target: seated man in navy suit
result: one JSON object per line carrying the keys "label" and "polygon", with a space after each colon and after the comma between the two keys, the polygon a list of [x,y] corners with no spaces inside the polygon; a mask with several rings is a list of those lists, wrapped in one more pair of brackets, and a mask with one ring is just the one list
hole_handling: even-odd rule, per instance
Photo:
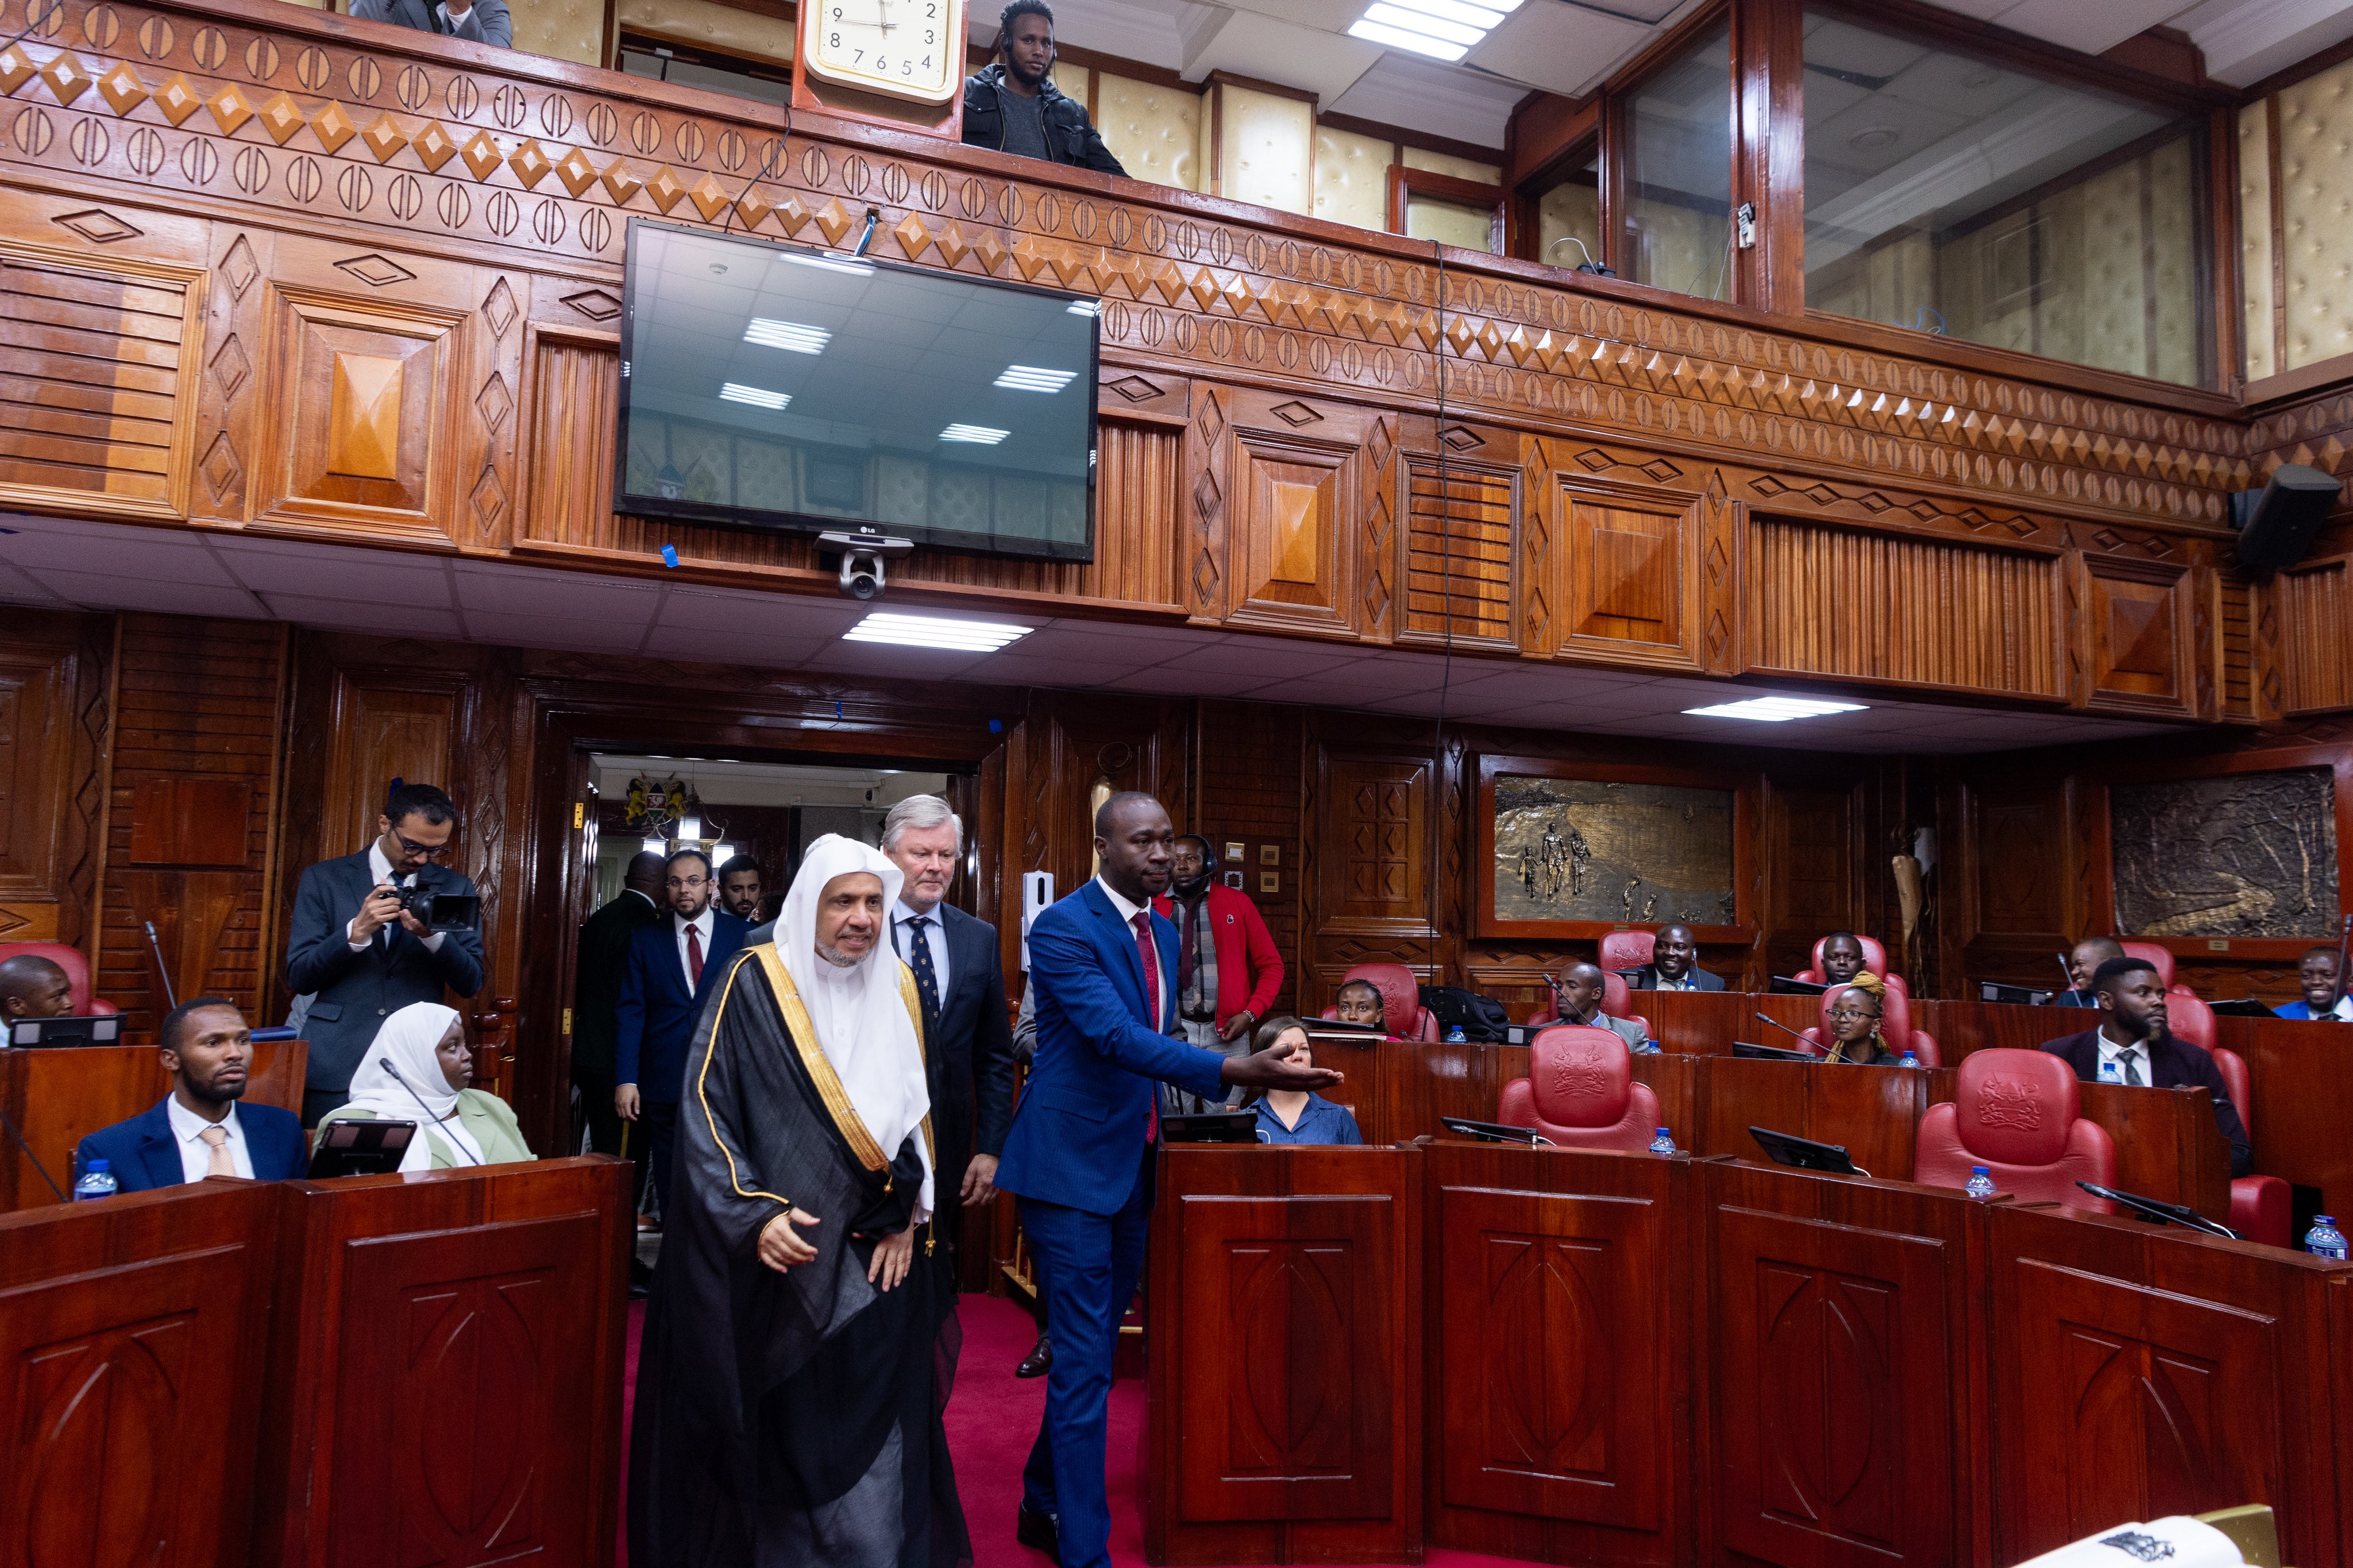
{"label": "seated man in navy suit", "polygon": [[1725,988],[1721,978],[1697,967],[1698,943],[1690,926],[1674,922],[1660,929],[1655,937],[1652,962],[1625,974],[1630,988],[1640,990],[1719,991]]}
{"label": "seated man in navy suit", "polygon": [[2169,1033],[2167,993],[2154,963],[2125,955],[2100,963],[2091,986],[2098,1009],[2095,1028],[2043,1043],[2040,1049],[2068,1060],[2079,1079],[2153,1088],[2203,1087],[2208,1092],[2218,1128],[2230,1148],[2230,1173],[2235,1178],[2252,1173],[2251,1143],[2219,1068],[2209,1051]]}
{"label": "seated man in navy suit", "polygon": [[239,1106],[248,1086],[252,1050],[249,1028],[234,1004],[216,995],[183,1003],[165,1016],[159,1031],[161,1061],[174,1081],[172,1093],[147,1112],[85,1136],[75,1152],[76,1173],[86,1172],[92,1158],[106,1160],[121,1192],[145,1190],[223,1175],[269,1181],[296,1177],[306,1168],[306,1141],[298,1119],[289,1111],[263,1105]]}
{"label": "seated man in navy suit", "polygon": [[714,907],[711,859],[698,848],[672,852],[665,865],[665,917],[632,933],[616,1016],[616,1110],[623,1119],[641,1125],[658,1208],[667,1204],[677,1109],[682,1094],[685,1063],[706,998],[751,931],[746,922]]}
{"label": "seated man in navy suit", "polygon": [[997,1173],[997,1185],[1018,1195],[1020,1219],[1040,1277],[1053,1349],[1044,1419],[1026,1468],[1016,1537],[1053,1554],[1064,1568],[1108,1568],[1109,1516],[1104,1468],[1109,1394],[1118,1324],[1138,1284],[1153,1198],[1158,1082],[1217,1101],[1232,1087],[1308,1091],[1341,1082],[1340,1073],[1293,1063],[1288,1044],[1234,1058],[1169,1037],[1176,1026],[1176,926],[1148,906],[1171,882],[1175,835],[1166,810],[1147,794],[1113,794],[1095,816],[1098,876],[1040,914],[1029,929],[1031,976],[1036,1000],[1036,1057]]}
{"label": "seated man in navy suit", "polygon": [[290,994],[312,995],[302,1027],[309,1047],[303,1121],[307,1126],[347,1101],[353,1075],[389,1015],[413,1003],[442,1003],[445,989],[467,999],[480,990],[484,975],[480,928],[434,931],[402,907],[401,891],[472,896],[476,888],[464,875],[435,863],[454,849],[456,809],[447,794],[430,785],[405,784],[392,792],[377,821],[378,837],[363,852],[311,865],[301,873],[290,930],[286,978]]}

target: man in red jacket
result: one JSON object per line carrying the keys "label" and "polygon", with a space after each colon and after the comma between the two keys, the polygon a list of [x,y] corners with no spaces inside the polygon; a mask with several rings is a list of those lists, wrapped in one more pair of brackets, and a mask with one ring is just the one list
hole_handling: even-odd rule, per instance
{"label": "man in red jacket", "polygon": [[[1175,840],[1171,891],[1155,898],[1154,909],[1175,922],[1178,932],[1178,1019],[1187,1042],[1231,1056],[1249,1054],[1251,1030],[1271,1007],[1285,978],[1282,961],[1254,903],[1240,890],[1218,884],[1215,857],[1207,839],[1189,834]],[[1180,1112],[1210,1108],[1181,1103]]]}

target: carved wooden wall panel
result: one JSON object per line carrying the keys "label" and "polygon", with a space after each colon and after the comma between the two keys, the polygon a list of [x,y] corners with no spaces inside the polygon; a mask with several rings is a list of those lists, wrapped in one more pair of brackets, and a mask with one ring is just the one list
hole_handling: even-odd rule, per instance
{"label": "carved wooden wall panel", "polygon": [[[1274,1005],[1284,1012],[1303,1004],[1312,990],[1302,980],[1302,850],[1307,830],[1302,817],[1303,726],[1299,710],[1265,704],[1204,702],[1197,710],[1200,738],[1195,751],[1198,773],[1196,813],[1188,824],[1221,847],[1229,840],[1242,842],[1249,858],[1225,868],[1242,872],[1242,890],[1253,900],[1285,964],[1285,982]],[[1256,857],[1256,847],[1273,844],[1279,863],[1268,867]],[[1277,878],[1277,892],[1261,892],[1261,879],[1269,873]]]}
{"label": "carved wooden wall panel", "polygon": [[1790,974],[1810,964],[1813,940],[1834,931],[1862,928],[1858,899],[1857,814],[1854,790],[1775,786],[1767,791],[1763,834],[1770,901],[1765,922],[1769,932],[1767,961],[1773,974]]}
{"label": "carved wooden wall panel", "polygon": [[1357,443],[1369,421],[1360,409],[1261,396],[1238,399],[1233,410],[1230,503],[1228,624],[1239,627],[1352,633],[1356,629],[1356,592],[1362,483]]}
{"label": "carved wooden wall panel", "polygon": [[[0,430],[0,503],[118,516],[165,518],[184,514],[187,506],[206,274],[202,267],[163,264],[125,258],[99,261],[61,247],[0,239],[0,382],[13,412]],[[94,226],[104,215],[92,210],[79,221]]]}
{"label": "carved wooden wall panel", "polygon": [[518,542],[590,546],[610,524],[614,435],[617,404],[617,337],[612,333],[553,325],[528,328],[528,467]]}
{"label": "carved wooden wall panel", "polygon": [[2200,651],[2194,628],[2191,584],[2181,570],[2162,565],[2087,561],[2091,662],[2090,699],[2093,705],[2182,716],[2196,711],[2195,687]]}
{"label": "carved wooden wall panel", "polygon": [[2279,665],[2283,675],[2283,707],[2293,713],[2353,707],[2353,597],[2352,558],[2339,557],[2276,577],[2275,584],[2284,630]]}
{"label": "carved wooden wall panel", "polygon": [[1703,501],[1675,494],[1563,476],[1558,483],[1556,530],[1567,561],[1560,651],[1683,670],[1696,670],[1701,664]]}
{"label": "carved wooden wall panel", "polygon": [[1752,518],[1747,542],[1750,662],[1759,669],[1873,679],[2000,694],[2055,698],[2066,695],[2058,663],[2057,559],[2049,555],[1963,546],[1762,516]]}
{"label": "carved wooden wall panel", "polygon": [[[1519,559],[1517,468],[1466,458],[1450,458],[1442,467],[1436,458],[1409,456],[1397,465],[1404,495],[1399,577],[1407,592],[1397,640],[1399,644],[1509,649],[1516,646],[1514,609],[1514,563]],[[1472,448],[1482,443],[1461,426],[1451,426],[1439,437],[1458,437]]]}
{"label": "carved wooden wall panel", "polygon": [[[73,782],[76,726],[70,721],[76,685],[76,641],[69,636],[41,639],[47,646],[15,647],[0,653],[0,900],[14,913],[33,905],[54,905],[62,892],[62,851],[69,818],[68,803]],[[14,940],[28,940],[29,933],[20,929],[0,934]]]}
{"label": "carved wooden wall panel", "polygon": [[1635,1198],[1442,1187],[1432,1226],[1443,1252],[1438,1279],[1442,1444],[1440,1494],[1446,1505],[1649,1531],[1657,1529],[1670,1483],[1661,1411],[1666,1399],[1665,1329],[1655,1287],[1667,1238],[1661,1205]]}
{"label": "carved wooden wall panel", "polygon": [[392,779],[449,789],[454,749],[459,745],[457,689],[444,681],[386,674],[368,675],[339,670],[335,741],[324,794],[336,826],[319,852],[322,858],[360,852],[377,836],[377,822]]}
{"label": "carved wooden wall panel", "polygon": [[1318,795],[1322,809],[1315,826],[1322,846],[1317,917],[1321,930],[1426,930],[1428,926],[1430,762],[1426,759],[1354,755],[1327,749],[1321,754]]}

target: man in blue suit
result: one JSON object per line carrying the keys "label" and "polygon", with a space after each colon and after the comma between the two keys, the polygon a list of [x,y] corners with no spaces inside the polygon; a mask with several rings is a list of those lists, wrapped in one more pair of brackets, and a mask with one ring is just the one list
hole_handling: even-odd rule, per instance
{"label": "man in blue suit", "polygon": [[91,1159],[105,1159],[121,1192],[146,1190],[225,1175],[268,1181],[298,1177],[306,1167],[306,1141],[298,1118],[289,1111],[263,1105],[239,1106],[248,1085],[252,1053],[250,1030],[233,1002],[208,995],[183,1004],[165,1016],[159,1032],[161,1062],[174,1081],[172,1093],[147,1112],[85,1136],[75,1152],[76,1176],[88,1171]]}
{"label": "man in blue suit", "polygon": [[456,809],[447,794],[430,785],[405,784],[393,791],[377,822],[378,837],[364,852],[311,865],[301,873],[290,924],[286,978],[292,994],[313,994],[302,1028],[309,1048],[302,1123],[310,1125],[346,1102],[352,1077],[389,1014],[416,1002],[441,1003],[445,989],[467,999],[480,992],[484,975],[480,924],[436,931],[401,906],[400,890],[472,896],[476,887],[462,874],[435,863],[453,849]]}
{"label": "man in blue suit", "polygon": [[616,1110],[623,1119],[640,1124],[647,1141],[647,1157],[658,1206],[666,1205],[670,1186],[671,1152],[687,1057],[706,999],[746,942],[747,923],[714,907],[711,862],[703,851],[689,848],[671,853],[665,867],[666,916],[631,935],[616,1016]]}
{"label": "man in blue suit", "polygon": [[1044,1420],[1026,1468],[1016,1534],[1067,1568],[1106,1568],[1110,1521],[1104,1478],[1107,1407],[1118,1323],[1136,1289],[1153,1201],[1157,1080],[1215,1101],[1230,1087],[1312,1090],[1341,1082],[1340,1073],[1293,1064],[1287,1046],[1233,1058],[1174,1039],[1176,930],[1148,905],[1170,883],[1175,836],[1166,812],[1150,795],[1126,791],[1106,800],[1094,820],[1099,876],[1037,917],[1029,934],[1037,1032],[1036,1058],[997,1173],[997,1185],[1018,1195],[1020,1219],[1044,1289],[1053,1354]]}

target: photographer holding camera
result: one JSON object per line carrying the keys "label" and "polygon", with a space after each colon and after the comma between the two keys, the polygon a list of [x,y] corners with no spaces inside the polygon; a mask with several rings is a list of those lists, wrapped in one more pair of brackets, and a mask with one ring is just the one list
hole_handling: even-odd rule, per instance
{"label": "photographer holding camera", "polygon": [[436,862],[453,850],[457,810],[448,795],[431,785],[402,784],[393,790],[377,824],[379,836],[364,852],[311,865],[301,876],[290,928],[286,980],[294,994],[314,993],[304,1025],[309,1054],[302,1121],[306,1128],[346,1102],[353,1077],[386,1016],[413,1003],[442,1001],[444,988],[464,999],[477,994],[484,979],[478,897],[470,879]]}

